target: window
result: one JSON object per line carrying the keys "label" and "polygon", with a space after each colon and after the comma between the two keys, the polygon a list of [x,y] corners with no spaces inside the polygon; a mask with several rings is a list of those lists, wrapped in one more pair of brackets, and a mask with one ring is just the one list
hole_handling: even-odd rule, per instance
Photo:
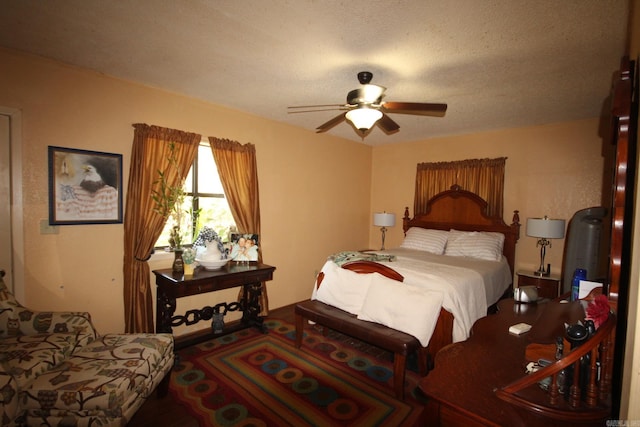
{"label": "window", "polygon": [[[236,228],[220,179],[210,146],[208,141],[203,141],[200,145],[196,157],[185,181],[185,196],[182,210],[184,213],[181,228],[183,232],[183,243],[189,246],[197,237],[198,232],[203,226],[208,226],[216,231],[223,241],[227,241],[230,227]],[[165,248],[169,246],[170,229],[173,225],[171,218],[165,226],[156,244],[156,248]]]}

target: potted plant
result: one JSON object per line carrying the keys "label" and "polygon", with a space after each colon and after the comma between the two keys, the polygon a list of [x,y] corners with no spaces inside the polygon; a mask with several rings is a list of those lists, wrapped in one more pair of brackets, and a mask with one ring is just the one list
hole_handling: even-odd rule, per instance
{"label": "potted plant", "polygon": [[[166,172],[158,170],[159,179],[154,183],[157,184],[157,189],[153,190],[151,196],[155,204],[154,211],[163,217],[165,221],[171,219],[172,223],[169,240],[170,250],[175,253],[173,268],[174,272],[179,273],[183,272],[183,263],[182,256],[184,232],[182,228],[186,214],[183,208],[185,197],[184,185],[174,186],[170,185],[167,181]],[[180,168],[175,153],[175,143],[169,143],[170,154],[168,158],[169,166],[174,168],[180,173]]]}

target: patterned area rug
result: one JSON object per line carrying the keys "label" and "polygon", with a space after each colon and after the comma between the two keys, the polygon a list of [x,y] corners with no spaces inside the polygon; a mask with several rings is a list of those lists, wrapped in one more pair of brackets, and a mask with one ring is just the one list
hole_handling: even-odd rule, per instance
{"label": "patterned area rug", "polygon": [[418,426],[423,408],[412,396],[420,376],[415,372],[407,371],[405,402],[394,398],[392,382],[392,365],[389,361],[376,358],[336,340],[326,337],[310,328],[306,328],[302,351],[297,349],[293,345],[295,326],[276,319],[269,319],[265,322],[270,333],[264,334],[252,329],[221,337],[180,351],[180,364],[174,369],[170,392],[174,398],[186,407],[200,422],[202,426]]}

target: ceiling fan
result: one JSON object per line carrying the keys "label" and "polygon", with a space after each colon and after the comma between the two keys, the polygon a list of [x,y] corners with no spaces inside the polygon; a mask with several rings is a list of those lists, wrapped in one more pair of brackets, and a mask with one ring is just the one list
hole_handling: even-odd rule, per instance
{"label": "ceiling fan", "polygon": [[370,84],[373,74],[367,71],[363,71],[356,74],[362,87],[350,91],[347,96],[347,104],[308,105],[304,106],[289,106],[289,113],[298,113],[339,110],[344,112],[316,128],[317,133],[325,132],[346,120],[350,122],[358,134],[363,138],[369,133],[376,123],[387,135],[397,132],[400,126],[386,114],[390,113],[418,115],[440,117],[444,117],[448,104],[434,103],[423,103],[382,101],[386,87]]}

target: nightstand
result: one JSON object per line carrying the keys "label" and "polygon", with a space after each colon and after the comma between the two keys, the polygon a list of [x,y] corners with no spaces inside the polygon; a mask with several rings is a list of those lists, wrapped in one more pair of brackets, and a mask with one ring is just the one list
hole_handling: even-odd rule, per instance
{"label": "nightstand", "polygon": [[517,271],[518,281],[518,287],[523,286],[535,286],[538,290],[538,296],[542,298],[548,298],[552,299],[557,298],[560,294],[560,286],[561,276],[552,274],[549,276],[537,276],[533,271],[523,270]]}

